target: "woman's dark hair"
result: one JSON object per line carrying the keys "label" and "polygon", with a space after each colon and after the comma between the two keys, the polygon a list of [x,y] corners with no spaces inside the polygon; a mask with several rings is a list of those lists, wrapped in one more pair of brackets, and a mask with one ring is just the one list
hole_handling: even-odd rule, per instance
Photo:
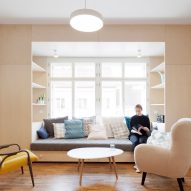
{"label": "woman's dark hair", "polygon": [[143,110],[142,106],[139,104],[138,103],[135,107],[135,108],[139,108],[139,109]]}

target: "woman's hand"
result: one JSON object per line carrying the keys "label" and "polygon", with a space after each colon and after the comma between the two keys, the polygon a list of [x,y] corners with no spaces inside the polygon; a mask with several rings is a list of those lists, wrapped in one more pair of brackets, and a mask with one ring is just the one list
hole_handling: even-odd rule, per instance
{"label": "woman's hand", "polygon": [[149,132],[150,131],[149,128],[141,126],[138,128],[138,132],[140,132],[143,128],[144,131]]}

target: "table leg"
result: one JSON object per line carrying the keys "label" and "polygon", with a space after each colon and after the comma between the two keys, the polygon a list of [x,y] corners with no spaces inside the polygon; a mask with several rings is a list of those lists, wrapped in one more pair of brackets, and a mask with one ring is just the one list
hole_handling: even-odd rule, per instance
{"label": "table leg", "polygon": [[79,172],[81,161],[81,159],[78,160],[78,164],[77,168],[78,172]]}
{"label": "table leg", "polygon": [[79,183],[81,187],[82,184],[82,179],[83,173],[84,163],[84,159],[81,160],[80,171],[80,180]]}
{"label": "table leg", "polygon": [[108,157],[109,161],[110,169],[112,169],[111,158],[112,157]]}
{"label": "table leg", "polygon": [[116,180],[118,180],[117,167],[116,168],[115,158],[113,157],[111,157],[113,164],[114,169],[116,177]]}

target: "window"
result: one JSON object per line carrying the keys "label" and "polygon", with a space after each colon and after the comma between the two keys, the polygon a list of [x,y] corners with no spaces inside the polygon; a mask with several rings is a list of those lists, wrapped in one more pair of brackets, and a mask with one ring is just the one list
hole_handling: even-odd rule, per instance
{"label": "window", "polygon": [[86,62],[66,63],[51,63],[50,72],[50,111],[51,117],[67,116],[72,117],[80,117],[93,116],[96,114],[104,116],[119,116],[126,115],[130,116],[134,114],[134,106],[139,103],[143,106],[145,114],[147,112],[146,107],[147,94],[146,93],[146,63],[134,63],[112,62]]}
{"label": "window", "polygon": [[122,77],[122,64],[120,63],[103,63],[101,64],[102,68],[102,77],[105,78],[115,78]]}
{"label": "window", "polygon": [[120,116],[123,114],[122,109],[122,82],[114,81],[103,81],[102,84],[102,115],[105,116]]}
{"label": "window", "polygon": [[75,82],[75,116],[78,117],[83,116],[81,117],[91,116],[95,115],[95,82],[93,81],[79,81]]}
{"label": "window", "polygon": [[60,78],[65,77],[65,78],[70,77],[72,77],[72,64],[70,63],[63,63],[65,64],[61,63],[52,63],[51,66],[51,77],[56,77]]}
{"label": "window", "polygon": [[125,114],[132,116],[134,113],[134,108],[137,103],[141,104],[145,112],[146,108],[146,81],[126,81],[125,84],[125,109]]}
{"label": "window", "polygon": [[72,116],[72,84],[71,82],[59,81],[52,81],[51,84],[51,116],[54,117],[68,116]]}
{"label": "window", "polygon": [[144,63],[125,63],[125,77],[128,78],[146,78],[146,64]]}
{"label": "window", "polygon": [[75,77],[79,77],[83,78],[90,77],[95,77],[95,64],[93,63],[75,63]]}

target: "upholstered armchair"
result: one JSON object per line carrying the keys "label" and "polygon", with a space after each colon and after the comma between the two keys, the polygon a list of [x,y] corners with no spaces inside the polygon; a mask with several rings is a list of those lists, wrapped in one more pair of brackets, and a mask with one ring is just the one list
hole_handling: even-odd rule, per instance
{"label": "upholstered armchair", "polygon": [[[32,168],[32,162],[37,161],[38,159],[36,155],[35,155],[31,152],[27,150],[21,150],[21,147],[17,144],[11,144],[7,145],[4,145],[0,146],[0,174],[4,174],[18,169],[20,168],[23,175],[24,173],[24,168],[22,168],[26,165],[28,165],[32,182],[33,186],[35,185],[34,182],[34,180]],[[13,147],[15,149],[10,149],[13,151],[6,151]],[[15,150],[16,147],[16,152]]]}
{"label": "upholstered armchair", "polygon": [[134,155],[135,155],[135,162],[139,169],[142,173],[142,185],[144,185],[145,180],[147,173],[150,173],[166,177],[173,178],[177,179],[179,185],[180,191],[184,191],[183,186],[184,178],[186,174],[191,166],[191,119],[184,118],[179,120],[172,126],[171,139],[171,144],[170,148],[164,148],[157,146],[145,144],[140,145],[136,147]]}

